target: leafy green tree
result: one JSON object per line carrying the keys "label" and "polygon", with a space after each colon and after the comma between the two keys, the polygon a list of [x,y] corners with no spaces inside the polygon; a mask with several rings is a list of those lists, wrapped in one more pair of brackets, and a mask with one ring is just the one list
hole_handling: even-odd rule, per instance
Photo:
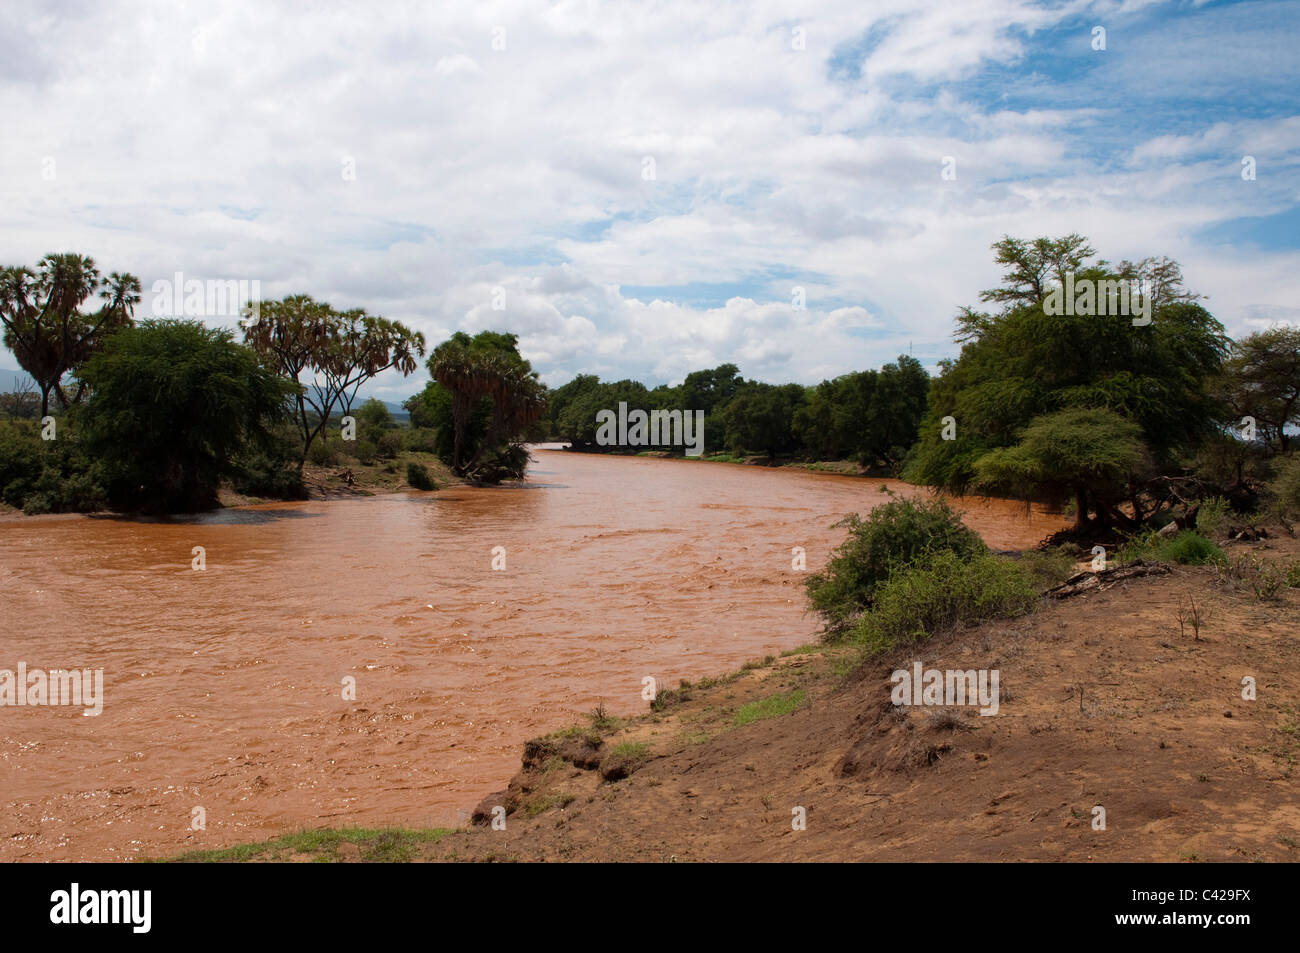
{"label": "leafy green tree", "polygon": [[111,500],[118,505],[164,511],[201,509],[214,505],[220,479],[237,473],[236,459],[247,450],[273,446],[275,424],[283,417],[290,386],[262,363],[254,352],[235,343],[229,331],[204,327],[200,322],[149,320],[113,335],[79,373],[92,392],[81,414],[80,430],[87,449],[106,469]]}
{"label": "leafy green tree", "polygon": [[[300,471],[313,442],[326,430],[337,407],[347,416],[357,392],[366,381],[391,368],[406,376],[414,371],[425,352],[424,335],[396,322],[355,309],[341,313],[307,295],[293,295],[278,301],[265,301],[246,305],[244,339],[269,365],[295,385],[293,400],[302,443],[299,465]],[[310,385],[304,385],[300,379],[305,372],[311,372]]]}
{"label": "leafy green tree", "polygon": [[867,408],[864,431],[865,439],[860,442],[855,452],[860,462],[869,465],[878,459],[896,472],[916,440],[926,411],[930,377],[918,360],[908,355],[900,355],[895,363],[887,363],[880,369],[873,397]]}
{"label": "leafy green tree", "polygon": [[549,427],[549,436],[563,440],[573,440],[572,430],[578,429],[571,424],[567,426],[561,423],[570,406],[596,391],[601,386],[598,376],[589,374],[579,374],[567,383],[551,391],[547,407],[546,417]]}
{"label": "leafy green tree", "polygon": [[393,429],[396,424],[388,407],[381,401],[373,397],[368,399],[359,407],[355,413],[358,429],[375,440],[385,431]]}
{"label": "leafy green tree", "polygon": [[[427,363],[431,376],[450,396],[451,452],[446,461],[458,476],[490,481],[522,476],[528,457],[522,443],[524,432],[545,413],[547,391],[528,361],[519,356],[515,334],[484,331],[472,337],[460,331],[434,349]],[[481,436],[474,433],[475,414],[483,414],[486,404],[486,425]]]}
{"label": "leafy green tree", "polygon": [[1072,494],[1076,503],[1076,528],[1084,528],[1090,508],[1095,509],[1102,524],[1108,523],[1117,503],[1133,496],[1135,486],[1150,474],[1151,462],[1139,425],[1111,411],[1098,408],[1072,408],[1033,419],[1017,444],[989,451],[975,461],[975,488],[992,493],[1023,494],[1061,500]]}
{"label": "leafy green tree", "polygon": [[706,418],[716,410],[724,406],[737,394],[744,381],[740,376],[736,364],[726,363],[715,368],[698,371],[687,374],[681,387],[680,394],[683,409],[704,410]]}
{"label": "leafy green tree", "polygon": [[1286,428],[1300,426],[1300,328],[1280,326],[1250,334],[1234,343],[1217,384],[1218,392],[1232,413],[1228,424],[1235,430],[1239,429],[1241,419],[1248,416],[1255,419],[1257,436],[1270,448],[1286,454],[1292,443]]}
{"label": "leafy green tree", "polygon": [[575,446],[588,447],[596,445],[598,427],[597,414],[603,410],[617,412],[620,403],[625,403],[629,414],[634,410],[650,411],[655,408],[649,390],[639,382],[626,379],[614,382],[598,382],[587,384],[581,392],[571,398],[557,419],[561,439],[571,441]]}
{"label": "leafy green tree", "polygon": [[[982,294],[1007,306],[995,315],[966,310],[958,318],[958,339],[964,342],[960,357],[931,383],[928,411],[907,472],[909,479],[960,492],[973,486],[981,459],[991,451],[1018,446],[1035,418],[1074,408],[1105,409],[1135,423],[1158,468],[1174,468],[1216,429],[1221,410],[1212,388],[1229,343],[1220,324],[1183,289],[1177,265],[1167,259],[1146,259],[1113,267],[1103,261],[1087,266],[1082,259],[1093,252],[1076,235],[1024,244],[1007,238],[995,245],[999,261],[1009,266],[1006,286]],[[1142,326],[1125,314],[1047,314],[1043,303],[1051,282],[1071,270],[1077,281],[1144,280],[1154,293],[1150,324]],[[1130,496],[1138,522],[1146,516],[1139,493]],[[1097,514],[1104,522],[1119,516],[1113,510]]]}
{"label": "leafy green tree", "polygon": [[867,466],[882,464],[896,472],[911,445],[915,443],[926,408],[929,375],[915,358],[902,354],[896,363],[886,364],[882,369],[850,373],[808,389],[807,400],[796,413],[794,424],[797,437],[805,450],[821,459],[852,458]]}
{"label": "leafy green tree", "polygon": [[[70,397],[62,383],[65,376],[74,372],[103,345],[106,338],[132,323],[134,307],[140,300],[140,281],[132,274],[114,272],[103,279],[91,257],[70,253],[45,255],[35,271],[21,266],[0,268],[0,323],[3,327],[3,342],[14,354],[21,367],[33,377],[40,391],[40,415],[47,416],[51,392],[65,409],[81,400],[86,390],[82,381]],[[102,303],[94,313],[82,313],[82,304],[98,292]]]}
{"label": "leafy green tree", "polygon": [[780,454],[792,452],[798,445],[794,430],[795,415],[803,403],[805,388],[799,384],[773,385],[751,381],[744,384],[723,407],[721,415],[726,431],[728,445],[733,451],[754,450],[765,452],[771,459]]}

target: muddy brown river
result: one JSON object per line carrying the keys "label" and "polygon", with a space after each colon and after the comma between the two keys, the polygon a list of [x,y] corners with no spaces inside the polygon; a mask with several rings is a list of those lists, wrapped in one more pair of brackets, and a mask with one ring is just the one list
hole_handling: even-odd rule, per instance
{"label": "muddy brown river", "polygon": [[[103,669],[103,711],[90,718],[77,706],[0,707],[0,860],[115,860],[225,846],[316,826],[444,826],[464,823],[472,806],[515,773],[525,739],[562,727],[602,702],[613,715],[644,711],[643,677],[665,686],[731,671],[747,660],[812,641],[819,624],[805,612],[801,573],[791,569],[792,547],[805,547],[808,570],[818,569],[844,534],[829,524],[885,500],[881,482],[791,469],[538,451],[526,488],[453,488],[439,492],[229,509],[191,519],[158,522],[78,517],[15,518],[0,524],[0,669]],[[967,521],[996,550],[1031,546],[1064,522],[1045,508],[1001,501],[963,500]],[[206,570],[191,568],[195,546],[205,549]],[[343,698],[347,677],[355,680],[355,701]],[[890,482],[900,494],[920,491]]]}

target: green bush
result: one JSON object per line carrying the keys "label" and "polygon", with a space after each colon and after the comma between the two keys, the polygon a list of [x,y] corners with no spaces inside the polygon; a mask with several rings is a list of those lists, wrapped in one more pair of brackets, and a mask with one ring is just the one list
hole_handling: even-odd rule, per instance
{"label": "green bush", "polygon": [[1212,563],[1221,563],[1226,559],[1223,551],[1212,541],[1191,530],[1183,530],[1171,539],[1166,539],[1159,549],[1162,558],[1186,565],[1204,565]]}
{"label": "green bush", "polygon": [[1022,553],[1019,562],[1027,570],[1039,589],[1047,589],[1064,581],[1074,573],[1076,565],[1084,557],[1077,553],[1079,547],[1075,546],[1068,550],[1058,547],[1042,550],[1033,550]]}
{"label": "green bush", "polygon": [[232,485],[236,491],[251,496],[296,500],[307,498],[307,492],[295,464],[285,462],[273,454],[260,453],[242,461],[241,472],[232,478]]}
{"label": "green bush", "polygon": [[55,506],[49,494],[40,492],[28,494],[22,505],[22,512],[26,515],[38,515],[52,512]]}
{"label": "green bush", "polygon": [[0,421],[0,500],[11,506],[22,507],[26,497],[41,472],[42,447],[36,429],[24,425]]}
{"label": "green bush", "polygon": [[311,444],[307,454],[308,461],[317,466],[329,466],[337,464],[340,455],[338,443],[330,441],[327,436],[323,434]]}
{"label": "green bush", "polygon": [[985,553],[968,556],[952,551],[943,551],[895,572],[878,588],[874,607],[860,618],[852,631],[852,640],[860,643],[868,654],[876,654],[902,642],[920,641],[959,625],[971,624],[987,619],[1019,616],[1033,610],[1039,596],[1038,587],[1030,570],[1013,560]]}
{"label": "green bush", "polygon": [[396,457],[403,449],[403,443],[401,433],[395,430],[390,430],[382,433],[376,442],[376,455],[382,459],[390,460]]}
{"label": "green bush", "polygon": [[28,423],[0,422],[0,500],[29,514],[53,512],[88,512],[105,508],[107,503],[102,472],[84,454],[76,437],[76,431],[69,421],[61,420],[58,439],[47,442],[40,439],[38,426]]}
{"label": "green bush", "polygon": [[806,583],[810,606],[828,621],[827,638],[844,632],[851,621],[874,604],[877,590],[894,571],[941,552],[951,552],[963,558],[986,554],[987,548],[977,534],[962,524],[958,515],[945,501],[936,499],[927,501],[897,500],[875,507],[864,520],[853,514],[836,525],[849,527],[849,535],[823,570],[810,576]]}
{"label": "green bush", "polygon": [[361,464],[367,466],[374,463],[377,455],[377,448],[374,443],[363,438],[346,444],[346,452]]}
{"label": "green bush", "polygon": [[1185,529],[1171,537],[1163,537],[1153,530],[1130,538],[1117,552],[1117,561],[1127,563],[1138,559],[1180,563],[1186,565],[1226,564],[1226,555],[1213,541],[1191,530]]}
{"label": "green bush", "polygon": [[410,451],[433,453],[437,452],[437,435],[435,429],[423,427],[412,427],[397,431],[401,436],[403,448]]}
{"label": "green bush", "polygon": [[1217,496],[1201,501],[1196,523],[1198,530],[1207,536],[1214,536],[1226,530],[1235,518],[1235,514],[1229,502],[1221,496]]}
{"label": "green bush", "polygon": [[436,485],[428,470],[424,464],[414,461],[407,462],[406,476],[408,484],[413,488],[419,490],[436,490]]}

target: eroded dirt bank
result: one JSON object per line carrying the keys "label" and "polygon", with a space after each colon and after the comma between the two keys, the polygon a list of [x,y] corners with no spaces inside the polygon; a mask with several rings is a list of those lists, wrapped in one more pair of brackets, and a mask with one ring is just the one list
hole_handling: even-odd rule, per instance
{"label": "eroded dirt bank", "polygon": [[[509,809],[505,831],[479,827],[422,847],[423,859],[716,861],[791,860],[1291,861],[1300,857],[1300,800],[1293,774],[1300,754],[1300,590],[1285,590],[1274,602],[1219,584],[1214,569],[1177,567],[1169,575],[1144,577],[1047,606],[1038,614],[1012,622],[990,624],[897,652],[847,676],[833,654],[793,655],[703,688],[695,687],[663,711],[629,721],[586,725],[531,743],[509,790],[483,801],[484,816],[498,803]],[[889,672],[916,659],[938,669],[998,668],[1003,682],[1000,712],[991,718],[947,709],[897,709],[889,703]],[[776,696],[797,709],[736,727],[747,704]],[[1297,540],[1229,549],[1288,561],[1300,554]],[[1206,614],[1199,637],[1177,617],[1194,599]],[[1257,680],[1257,700],[1242,700],[1244,676]],[[794,808],[806,808],[807,830],[792,830]],[[1096,806],[1106,810],[1106,830],[1092,827]]]}

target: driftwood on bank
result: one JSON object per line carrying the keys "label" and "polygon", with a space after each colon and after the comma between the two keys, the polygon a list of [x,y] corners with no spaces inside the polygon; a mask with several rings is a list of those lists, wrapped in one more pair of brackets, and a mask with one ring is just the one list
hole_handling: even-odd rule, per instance
{"label": "driftwood on bank", "polygon": [[1088,570],[1077,573],[1062,583],[1044,592],[1045,596],[1061,599],[1091,591],[1102,591],[1125,579],[1156,574],[1168,574],[1171,570],[1166,564],[1148,564],[1138,560],[1125,566],[1101,570]]}

